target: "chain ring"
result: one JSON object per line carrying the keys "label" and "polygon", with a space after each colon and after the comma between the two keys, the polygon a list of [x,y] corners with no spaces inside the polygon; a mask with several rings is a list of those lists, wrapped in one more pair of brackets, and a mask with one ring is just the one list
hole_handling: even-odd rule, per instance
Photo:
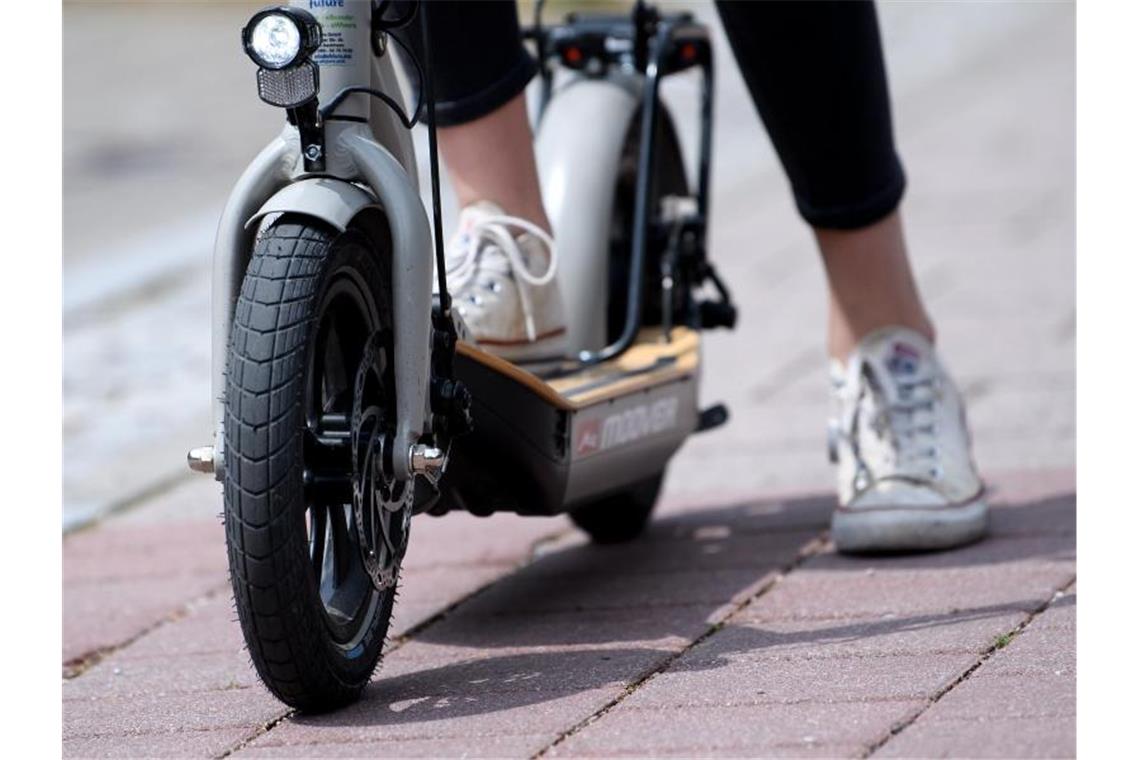
{"label": "chain ring", "polygon": [[[410,484],[389,479],[384,467],[385,451],[390,438],[384,410],[377,406],[364,407],[364,395],[370,374],[384,387],[382,372],[376,374],[378,351],[388,349],[382,344],[385,332],[376,330],[367,340],[355,378],[351,422],[353,511],[362,563],[375,588],[382,591],[392,588],[396,585],[400,563],[406,550],[412,512],[414,491]],[[396,539],[392,535],[394,526],[398,528]]]}

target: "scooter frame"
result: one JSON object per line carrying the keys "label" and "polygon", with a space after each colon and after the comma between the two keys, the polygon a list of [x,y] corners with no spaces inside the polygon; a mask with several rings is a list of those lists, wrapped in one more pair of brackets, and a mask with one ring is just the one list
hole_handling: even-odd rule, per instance
{"label": "scooter frame", "polygon": [[[544,93],[535,142],[545,197],[564,265],[560,280],[568,313],[571,345],[585,346],[576,365],[582,366],[612,358],[629,349],[641,324],[643,275],[653,212],[649,202],[656,145],[654,126],[660,115],[659,83],[664,74],[698,65],[703,71],[697,213],[684,220],[702,263],[708,204],[712,100],[712,55],[706,31],[685,15],[659,18],[639,4],[624,42],[615,36],[614,19],[580,19],[570,26],[526,31],[537,42],[544,72]],[[416,473],[412,450],[431,429],[429,388],[432,362],[432,229],[418,192],[416,157],[409,132],[395,112],[362,93],[348,95],[323,126],[323,154],[318,164],[298,129],[288,125],[249,165],[232,190],[223,211],[214,248],[212,323],[212,380],[214,448],[208,465],[219,480],[224,479],[223,424],[226,356],[236,300],[261,220],[272,214],[289,213],[313,217],[343,232],[365,211],[380,209],[391,230],[396,424],[392,451],[408,453],[392,459],[393,475],[408,480]],[[618,341],[605,345],[604,309],[598,309],[597,294],[606,291],[608,235],[617,170],[617,158],[639,108],[641,133],[633,247],[625,323]],[[371,88],[396,95],[401,90],[390,55],[373,55],[370,36],[370,1],[346,0],[341,8],[311,7],[307,0],[291,0],[321,20],[335,11],[347,58],[320,65],[321,98],[367,82]],[[570,46],[577,46],[583,62],[575,77],[551,96],[548,62],[555,55],[566,65]],[[581,129],[583,113],[606,115],[592,121],[590,130]],[[713,273],[712,279],[727,303],[727,294]],[[350,26],[342,23],[347,12],[355,21]]]}
{"label": "scooter frame", "polygon": [[[214,422],[213,470],[217,479],[224,479],[224,397],[226,360],[234,310],[260,220],[269,214],[292,213],[314,217],[343,232],[362,211],[379,207],[387,218],[392,239],[393,307],[397,426],[393,451],[409,452],[426,430],[430,368],[433,248],[431,227],[419,195],[415,154],[410,135],[395,113],[369,100],[366,94],[349,95],[334,117],[324,122],[324,170],[318,173],[307,171],[298,130],[289,125],[255,158],[236,183],[223,210],[215,242],[212,287],[212,418]],[[351,54],[342,62],[320,64],[321,92],[331,94],[365,83],[383,92],[400,93],[399,83],[390,56],[374,56],[369,40],[372,4],[364,0],[346,0],[342,7],[315,7],[305,0],[292,0],[291,5],[310,10],[319,22],[333,14],[351,14],[353,25],[339,24],[343,45]],[[405,480],[412,476],[410,457],[393,457],[394,475]]]}

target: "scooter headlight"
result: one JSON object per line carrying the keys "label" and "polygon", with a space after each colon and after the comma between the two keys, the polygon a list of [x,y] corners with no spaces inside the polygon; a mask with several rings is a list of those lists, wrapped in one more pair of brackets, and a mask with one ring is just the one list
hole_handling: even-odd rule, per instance
{"label": "scooter headlight", "polygon": [[321,45],[321,27],[312,15],[301,9],[285,6],[266,9],[255,14],[242,32],[243,46],[247,54],[262,69],[281,70],[305,61]]}

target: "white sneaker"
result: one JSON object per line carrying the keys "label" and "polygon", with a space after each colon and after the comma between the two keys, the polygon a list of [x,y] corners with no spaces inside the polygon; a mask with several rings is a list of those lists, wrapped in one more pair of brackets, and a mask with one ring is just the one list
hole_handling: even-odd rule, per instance
{"label": "white sneaker", "polygon": [[891,327],[881,329],[862,339],[845,365],[832,361],[832,383],[837,414],[831,423],[831,458],[838,463],[839,506],[832,519],[831,535],[839,551],[850,552],[925,550],[953,547],[978,539],[985,533],[989,513],[983,498],[984,487],[972,460],[964,408],[955,385],[940,363],[929,340],[911,329]]}
{"label": "white sneaker", "polygon": [[[461,213],[458,228],[447,249],[447,281],[455,309],[480,347],[514,362],[534,362],[565,356],[567,335],[562,301],[555,278],[557,263],[554,241],[544,230],[529,221],[504,214],[497,205],[484,201],[466,207]],[[511,229],[522,231],[513,236]]]}

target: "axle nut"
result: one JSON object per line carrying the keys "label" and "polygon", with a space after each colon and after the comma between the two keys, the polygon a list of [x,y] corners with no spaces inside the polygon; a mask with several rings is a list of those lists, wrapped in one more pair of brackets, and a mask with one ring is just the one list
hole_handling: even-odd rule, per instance
{"label": "axle nut", "polygon": [[215,451],[213,446],[205,446],[191,449],[187,455],[187,461],[189,468],[193,471],[208,474],[214,474],[215,468]]}

